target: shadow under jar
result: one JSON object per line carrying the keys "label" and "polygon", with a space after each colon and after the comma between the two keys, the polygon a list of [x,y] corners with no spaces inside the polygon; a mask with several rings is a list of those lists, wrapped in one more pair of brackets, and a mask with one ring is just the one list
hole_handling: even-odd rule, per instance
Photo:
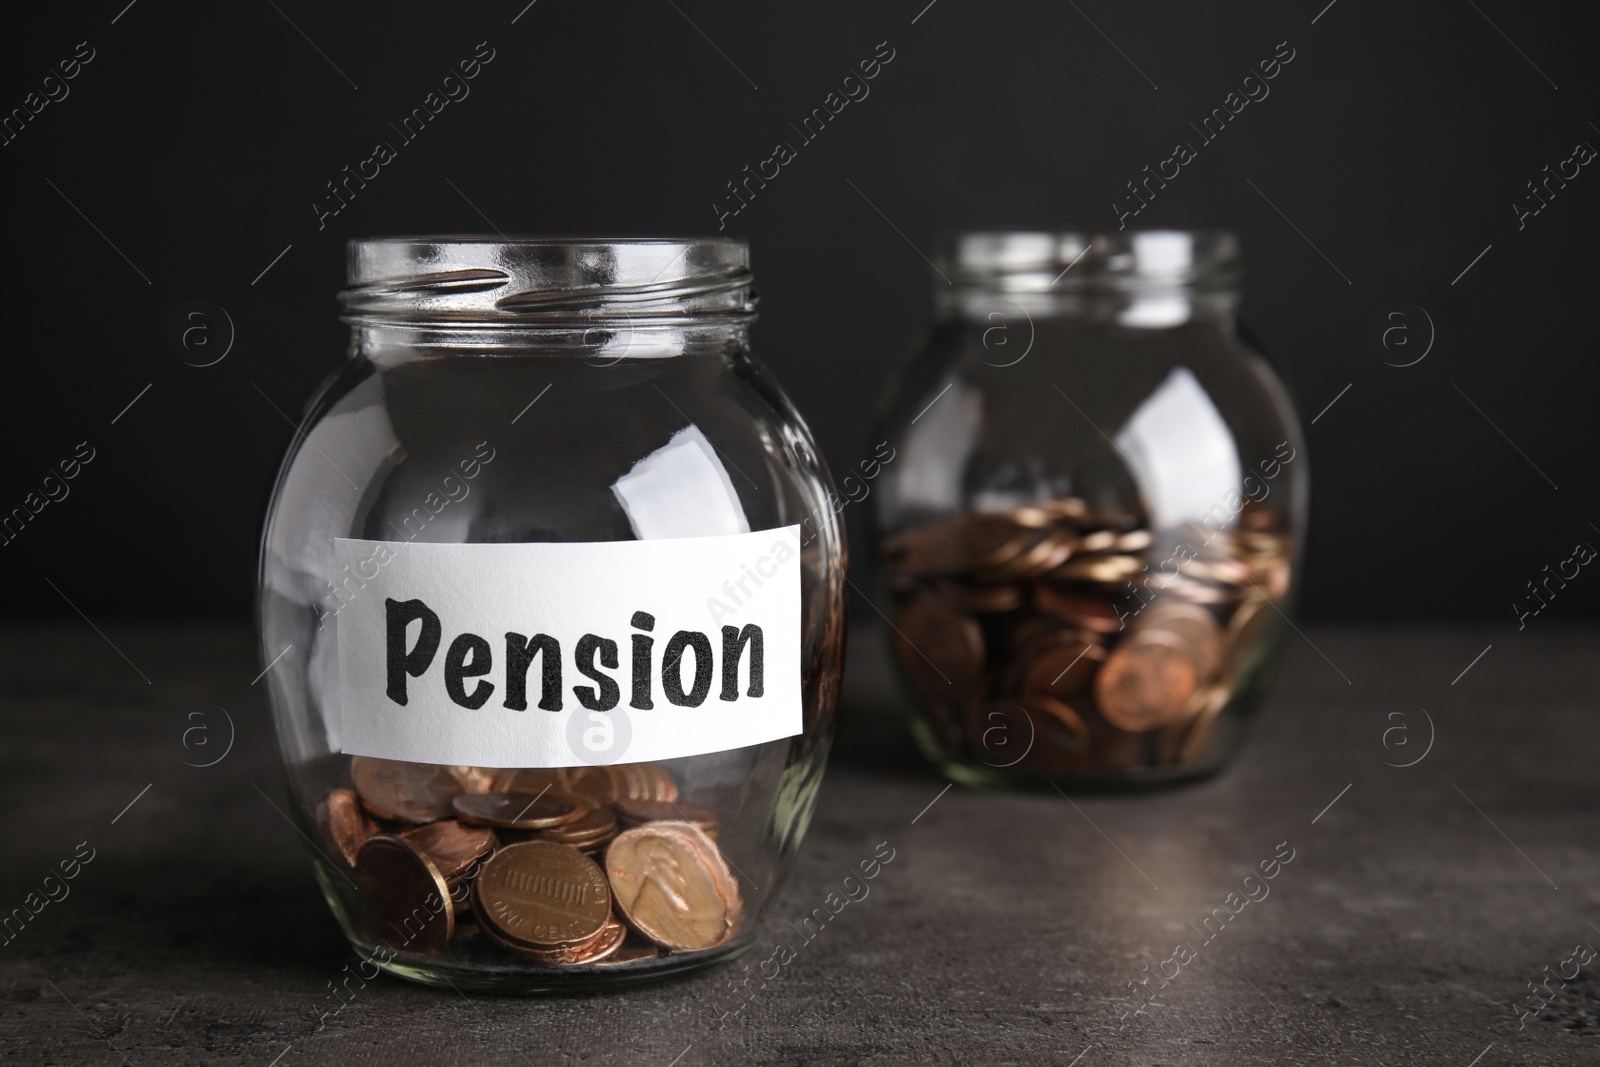
{"label": "shadow under jar", "polygon": [[1295,591],[1307,493],[1307,459],[1290,397],[1265,360],[1241,339],[1235,318],[1241,265],[1235,238],[1226,232],[1126,232],[1104,235],[1068,233],[965,233],[945,239],[938,259],[937,326],[892,384],[881,434],[899,450],[874,495],[881,584],[893,602],[890,640],[915,706],[913,729],[923,750],[952,780],[981,785],[1062,784],[1111,787],[1167,782],[1215,772],[1232,753],[1269,680]]}
{"label": "shadow under jar", "polygon": [[324,893],[355,950],[384,970],[426,983],[489,991],[563,991],[647,981],[706,966],[748,948],[805,832],[826,758],[843,662],[845,556],[828,474],[800,417],[747,347],[754,305],[746,244],[735,240],[520,240],[402,238],[352,241],[345,319],[353,329],[348,361],[313,400],[278,477],[263,535],[259,598],[260,641],[291,805]]}

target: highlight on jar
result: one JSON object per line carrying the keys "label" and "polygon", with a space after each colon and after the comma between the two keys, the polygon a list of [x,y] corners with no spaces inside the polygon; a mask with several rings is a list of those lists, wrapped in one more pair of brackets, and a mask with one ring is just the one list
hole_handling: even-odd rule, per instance
{"label": "highlight on jar", "polygon": [[754,942],[765,907],[784,882],[811,816],[833,729],[845,638],[844,543],[831,480],[804,423],[748,347],[754,303],[745,242],[720,238],[610,240],[397,238],[353,241],[345,309],[355,339],[343,369],[314,401],[279,475],[263,536],[260,606],[262,660],[279,658],[267,677],[291,805],[323,892],[354,949],[394,975],[466,991],[557,992],[649,982],[730,959]]}
{"label": "highlight on jar", "polygon": [[914,708],[913,731],[926,754],[952,778],[972,784],[1131,786],[1181,780],[1216,771],[1234,753],[1271,677],[1295,591],[1306,496],[1305,448],[1286,392],[1261,355],[1242,339],[1235,318],[1241,265],[1231,234],[1130,231],[1104,235],[1011,233],[954,235],[945,241],[938,262],[953,284],[936,286],[939,323],[903,374],[881,434],[904,443],[875,498],[881,580],[894,606],[891,645]]}

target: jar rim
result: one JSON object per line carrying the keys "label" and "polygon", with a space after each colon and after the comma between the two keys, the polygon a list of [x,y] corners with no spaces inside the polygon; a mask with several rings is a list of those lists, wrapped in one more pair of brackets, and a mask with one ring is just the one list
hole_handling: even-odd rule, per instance
{"label": "jar rim", "polygon": [[748,322],[755,317],[748,242],[734,237],[576,237],[480,235],[468,234],[355,238],[348,243],[347,270],[348,288],[340,294],[347,322],[463,323],[516,326],[625,322],[636,325]]}
{"label": "jar rim", "polygon": [[936,269],[955,287],[1025,293],[1117,292],[1157,288],[1236,289],[1244,270],[1237,235],[1226,229],[1129,229],[1106,232],[1087,230],[1031,231],[981,230],[948,232],[941,235],[934,260]]}

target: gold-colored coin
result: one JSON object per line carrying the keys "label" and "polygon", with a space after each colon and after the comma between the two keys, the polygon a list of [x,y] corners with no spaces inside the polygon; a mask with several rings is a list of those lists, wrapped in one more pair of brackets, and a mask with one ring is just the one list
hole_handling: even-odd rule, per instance
{"label": "gold-colored coin", "polygon": [[362,804],[373,814],[383,819],[416,824],[426,823],[450,817],[452,800],[462,793],[462,787],[449,767],[358,756],[351,762],[351,776]]}
{"label": "gold-colored coin", "polygon": [[419,847],[429,858],[447,882],[455,879],[470,869],[474,863],[494,850],[498,843],[494,833],[487,828],[466,826],[454,820],[442,820],[405,831],[400,835]]}
{"label": "gold-colored coin", "polygon": [[542,795],[515,793],[494,793],[462,795],[454,798],[453,809],[458,819],[466,824],[513,830],[540,830],[560,826],[581,817],[585,809],[569,796],[547,792]]}
{"label": "gold-colored coin", "polygon": [[729,937],[738,924],[742,908],[737,887],[716,845],[697,827],[687,822],[654,822],[622,832],[612,843],[606,853],[606,868],[620,908],[631,926],[655,943],[678,952],[709,949]]}
{"label": "gold-colored coin", "polygon": [[1198,682],[1194,660],[1184,642],[1161,629],[1132,633],[1111,651],[1095,680],[1095,694],[1099,711],[1111,725],[1130,732],[1148,730],[1162,725],[1177,716],[1191,697]]}
{"label": "gold-colored coin", "polygon": [[431,859],[414,843],[398,835],[378,835],[367,839],[358,853],[354,876],[367,910],[367,933],[376,941],[397,950],[427,956],[445,949],[454,933],[455,912],[446,881]]}
{"label": "gold-colored coin", "polygon": [[316,818],[321,837],[332,847],[335,857],[349,867],[354,867],[361,845],[379,831],[362,808],[355,792],[350,789],[342,788],[333,790],[319,802]]}
{"label": "gold-colored coin", "polygon": [[531,841],[502,847],[483,866],[474,884],[474,910],[485,930],[522,946],[543,949],[586,942],[600,934],[611,911],[611,892],[604,873],[596,863],[571,846],[543,841]]}

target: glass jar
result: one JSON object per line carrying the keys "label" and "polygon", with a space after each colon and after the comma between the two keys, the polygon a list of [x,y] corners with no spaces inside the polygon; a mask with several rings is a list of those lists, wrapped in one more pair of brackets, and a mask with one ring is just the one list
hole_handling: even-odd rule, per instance
{"label": "glass jar", "polygon": [[965,233],[944,240],[936,266],[937,325],[891,386],[882,432],[900,453],[881,481],[874,513],[896,658],[915,705],[913,729],[922,749],[954,780],[972,784],[1125,785],[1168,781],[1215,772],[1233,751],[1268,682],[1295,591],[1307,493],[1307,462],[1291,399],[1264,359],[1241,338],[1235,319],[1241,263],[1235,238],[1226,232],[1124,232],[1114,233]]}
{"label": "glass jar", "polygon": [[843,657],[845,550],[827,472],[804,423],[747,346],[754,305],[746,244],[736,240],[516,240],[421,238],[352,241],[345,318],[353,328],[348,360],[316,396],[280,470],[263,534],[259,596],[261,646],[292,809],[324,894],[360,955],[397,975],[465,990],[552,991],[634,983],[706,966],[748,948],[806,830],[830,741]]}

